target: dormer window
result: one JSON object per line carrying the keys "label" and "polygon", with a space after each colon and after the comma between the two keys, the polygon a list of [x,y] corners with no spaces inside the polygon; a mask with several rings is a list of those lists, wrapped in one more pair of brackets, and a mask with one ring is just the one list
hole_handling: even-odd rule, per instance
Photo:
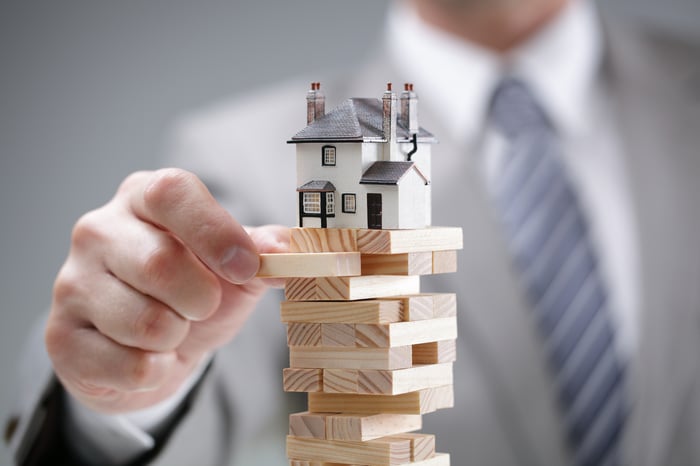
{"label": "dormer window", "polygon": [[336,166],[336,147],[334,146],[327,145],[322,147],[322,166]]}

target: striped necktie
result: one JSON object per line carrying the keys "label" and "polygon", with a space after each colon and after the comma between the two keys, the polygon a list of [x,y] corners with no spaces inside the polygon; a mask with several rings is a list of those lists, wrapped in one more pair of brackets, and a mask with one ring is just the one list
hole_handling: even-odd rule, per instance
{"label": "striped necktie", "polygon": [[533,309],[535,320],[549,357],[550,368],[558,389],[560,405],[570,449],[576,465],[619,464],[620,440],[626,416],[624,389],[625,369],[614,346],[615,336],[606,294],[580,206],[564,168],[555,131],[547,117],[523,82],[513,78],[505,78],[495,90],[491,103],[490,114],[491,124],[508,142],[502,169],[491,186],[496,206],[515,265]]}

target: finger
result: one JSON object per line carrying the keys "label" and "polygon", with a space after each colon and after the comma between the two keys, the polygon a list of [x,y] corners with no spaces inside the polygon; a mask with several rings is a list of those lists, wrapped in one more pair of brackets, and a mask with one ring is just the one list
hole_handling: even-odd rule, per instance
{"label": "finger", "polygon": [[218,308],[221,297],[221,289],[218,278],[188,249],[179,241],[168,233],[144,222],[135,220],[123,222],[115,226],[112,234],[119,237],[119,241],[105,241],[103,255],[104,265],[108,271],[133,288],[146,295],[153,297],[189,320],[201,320],[207,318]]}
{"label": "finger", "polygon": [[122,345],[149,351],[164,352],[175,350],[184,340],[189,330],[190,322],[162,303],[142,293],[126,284],[113,275],[103,272],[87,272],[90,276],[82,272],[83,268],[73,265],[75,261],[69,261],[59,274],[54,289],[55,302],[62,304],[56,310],[66,312],[84,323],[96,327],[99,332]]}
{"label": "finger", "polygon": [[78,327],[66,320],[47,327],[46,338],[47,349],[52,356],[54,367],[61,378],[85,395],[98,395],[102,390],[109,389],[121,392],[138,392],[156,390],[166,380],[168,375],[177,363],[177,355],[173,352],[151,352],[123,346],[101,334],[94,328]]}
{"label": "finger", "polygon": [[165,169],[149,174],[138,174],[127,181],[128,207],[139,217],[171,232],[188,246],[209,268],[222,277],[233,283],[244,283],[255,275],[259,266],[259,260],[255,246],[245,231],[225,209],[218,204],[201,181],[191,173],[176,169]]}

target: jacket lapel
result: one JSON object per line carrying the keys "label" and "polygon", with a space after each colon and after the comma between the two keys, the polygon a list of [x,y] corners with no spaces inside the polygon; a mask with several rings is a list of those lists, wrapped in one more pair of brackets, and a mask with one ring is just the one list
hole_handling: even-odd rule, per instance
{"label": "jacket lapel", "polygon": [[629,34],[617,23],[606,28],[609,51],[606,71],[615,96],[620,128],[630,177],[637,224],[640,237],[641,283],[640,341],[638,356],[632,363],[630,374],[632,409],[627,429],[626,450],[629,464],[664,464],[668,446],[683,412],[683,405],[690,395],[690,388],[697,375],[700,270],[700,261],[697,244],[700,231],[697,212],[700,199],[697,176],[700,171],[700,158],[697,153],[700,142],[700,106],[683,84],[689,70],[682,60],[674,61],[676,48],[665,50],[662,45],[652,43],[639,34]]}

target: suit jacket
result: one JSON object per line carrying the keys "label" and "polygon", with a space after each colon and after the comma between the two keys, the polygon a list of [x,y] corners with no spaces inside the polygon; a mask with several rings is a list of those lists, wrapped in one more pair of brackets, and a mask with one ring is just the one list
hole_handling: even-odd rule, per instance
{"label": "suit jacket", "polygon": [[[640,347],[629,368],[629,395],[633,405],[622,447],[626,465],[700,464],[700,250],[695,243],[700,236],[700,181],[700,49],[664,36],[604,21],[607,47],[602,80],[610,92],[629,173],[640,245],[642,294]],[[423,431],[437,434],[438,451],[450,452],[454,465],[570,465],[553,383],[543,348],[486,197],[478,167],[462,142],[445,138],[429,100],[421,100],[420,123],[442,139],[433,156],[433,225],[462,226],[465,248],[459,255],[459,273],[422,281],[423,290],[458,292],[459,335],[455,379],[456,407],[425,416]],[[279,293],[266,298],[239,336],[220,352],[191,409],[175,430],[154,464],[229,464],[283,464],[287,412],[303,410],[299,397],[282,394],[281,370],[285,365],[285,337],[278,311]],[[295,224],[295,150],[284,142],[305,125],[305,82],[298,81],[223,104],[181,121],[170,163],[196,172],[240,222]],[[323,80],[329,107],[347,97],[377,95],[386,81],[405,82],[381,50],[366,66],[344,76]]]}

